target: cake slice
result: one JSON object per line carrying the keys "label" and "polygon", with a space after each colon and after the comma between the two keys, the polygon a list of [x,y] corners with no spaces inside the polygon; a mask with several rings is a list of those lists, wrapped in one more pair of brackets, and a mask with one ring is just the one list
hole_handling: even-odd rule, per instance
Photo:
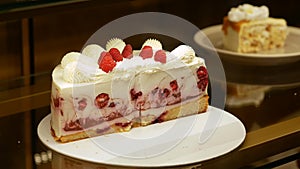
{"label": "cake slice", "polygon": [[147,40],[142,46],[141,50],[133,51],[131,46],[120,39],[115,38],[107,42],[106,49],[94,44],[90,45],[83,49],[82,53],[76,52],[71,52],[65,55],[60,64],[53,71],[52,76],[51,107],[51,132],[55,139],[60,142],[66,142],[112,133],[128,131],[134,127],[145,126],[199,113],[206,112],[208,105],[208,96],[207,92],[208,84],[208,74],[204,60],[200,57],[196,57],[194,50],[190,47],[186,45],[181,45],[172,51],[168,52],[162,49],[162,44],[158,41],[154,39]]}
{"label": "cake slice", "polygon": [[244,4],[230,10],[227,16],[224,17],[222,30],[223,32],[223,40],[224,48],[229,50],[238,52],[243,53],[253,53],[263,51],[268,51],[274,49],[281,48],[284,46],[288,31],[287,30],[287,24],[284,19],[274,18],[269,17],[269,9],[265,6],[258,7],[247,4]]}

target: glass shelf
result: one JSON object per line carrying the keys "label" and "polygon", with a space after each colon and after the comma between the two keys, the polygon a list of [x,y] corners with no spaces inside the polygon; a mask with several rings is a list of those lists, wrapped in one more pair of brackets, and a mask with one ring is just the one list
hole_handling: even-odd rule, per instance
{"label": "glass shelf", "polygon": [[43,73],[30,76],[24,76],[16,79],[4,81],[0,81],[0,105],[2,108],[0,115],[0,117],[12,115],[18,113],[32,110],[37,108],[44,107],[49,105],[50,98],[51,80],[51,74],[47,72],[48,73]]}
{"label": "glass shelf", "polygon": [[[300,123],[300,105],[298,104],[300,100],[300,84],[283,87],[268,88],[259,92],[264,92],[264,96],[260,103],[254,104],[226,105],[225,110],[233,114],[241,120],[245,126],[247,131],[247,135],[243,144],[237,149],[230,153],[218,158],[201,163],[201,168],[206,168],[222,166],[239,167],[247,165],[277,154],[290,150],[297,149],[294,153],[288,155],[294,155],[298,152],[299,148],[300,129],[298,124]],[[0,116],[1,120],[17,117],[26,120],[26,112],[34,112],[34,117],[38,116],[38,118],[33,118],[34,122],[31,133],[35,133],[33,139],[38,146],[40,150],[49,151],[46,147],[42,146],[38,139],[35,131],[38,124],[43,117],[50,113],[49,102],[50,104],[51,75],[50,71],[45,73],[24,77],[1,83],[2,90],[0,93],[0,105],[2,108]],[[56,153],[52,153],[55,159],[51,165],[57,165],[57,160],[65,160],[70,158]],[[228,83],[228,87],[233,88],[239,86],[249,85],[242,83]],[[248,87],[244,92],[249,92],[253,91],[262,85],[256,85],[255,88]],[[92,164],[83,161],[72,159],[76,161],[80,164],[88,166]],[[15,86],[11,86],[5,91],[3,86],[15,82]],[[21,143],[25,142],[22,137],[18,137]],[[233,90],[228,91],[227,99],[229,97]],[[241,156],[247,156],[247,158],[237,158]],[[26,148],[26,147],[20,147],[22,150]],[[21,123],[17,125],[26,125]]]}

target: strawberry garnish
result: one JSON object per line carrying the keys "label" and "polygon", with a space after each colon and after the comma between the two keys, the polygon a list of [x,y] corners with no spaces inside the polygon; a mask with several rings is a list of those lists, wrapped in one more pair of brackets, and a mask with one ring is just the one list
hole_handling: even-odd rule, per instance
{"label": "strawberry garnish", "polygon": [[120,52],[117,48],[111,48],[109,51],[109,52],[114,60],[117,62],[118,62],[123,60],[123,57]]}
{"label": "strawberry garnish", "polygon": [[116,65],[116,62],[115,61],[109,52],[102,52],[100,58],[99,56],[98,62],[99,68],[103,70],[103,71],[107,73],[113,70],[113,69]]}
{"label": "strawberry garnish", "polygon": [[161,50],[159,50],[155,53],[154,58],[154,60],[162,63],[166,63],[166,55],[165,51]]}
{"label": "strawberry garnish", "polygon": [[149,58],[151,58],[153,54],[153,51],[151,46],[144,46],[141,51],[139,55],[144,59]]}
{"label": "strawberry garnish", "polygon": [[127,44],[124,48],[122,52],[122,54],[124,58],[128,58],[129,59],[133,57],[133,50],[131,45],[129,44]]}

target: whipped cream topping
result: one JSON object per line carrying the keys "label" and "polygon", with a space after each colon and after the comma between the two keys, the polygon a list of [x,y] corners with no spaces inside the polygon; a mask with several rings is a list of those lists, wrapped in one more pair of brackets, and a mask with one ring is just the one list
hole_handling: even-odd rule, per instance
{"label": "whipped cream topping", "polygon": [[61,61],[61,63],[62,67],[66,67],[66,65],[72,62],[80,62],[86,65],[92,66],[93,67],[97,65],[97,62],[98,58],[96,58],[90,57],[78,52],[70,52],[65,55]]}
{"label": "whipped cream topping", "polygon": [[101,53],[105,51],[105,49],[104,49],[100,46],[96,44],[89,44],[91,45],[87,45],[82,51],[82,54],[86,56],[88,56],[92,58],[97,61]]}
{"label": "whipped cream topping", "polygon": [[[146,70],[158,69],[165,70],[186,66],[190,64],[202,62],[204,63],[204,60],[195,56],[194,50],[190,47],[186,45],[181,45],[176,48],[170,52],[166,52],[167,62],[163,63],[155,61],[154,57],[143,59],[139,54],[140,51],[133,51],[133,57],[129,59],[125,58],[120,62],[116,62],[117,64],[115,68],[111,72],[107,73],[103,71],[99,68],[98,61],[99,55],[105,50],[101,47],[93,44],[94,45],[89,45],[85,48],[84,48],[82,53],[76,52],[71,52],[66,54],[63,58],[61,62],[61,66],[63,69],[62,77],[65,82],[72,83],[83,83],[96,81],[101,80],[105,81],[113,76],[123,78],[130,77],[130,74],[140,72]],[[156,40],[151,39],[147,40],[143,46],[148,45],[153,45],[154,48],[153,53],[155,53],[157,48],[162,49],[159,44],[160,42]],[[109,48],[113,48],[110,41]]]}
{"label": "whipped cream topping", "polygon": [[144,59],[139,56],[134,56],[133,58],[129,59],[124,59],[123,62],[118,62],[116,68],[115,66],[114,71],[132,71],[145,68],[146,67],[150,67],[162,65],[162,63],[154,61],[154,59],[150,58]]}
{"label": "whipped cream topping", "polygon": [[235,8],[231,8],[231,9],[228,13],[228,19],[233,22],[238,22],[244,20],[250,21],[251,20],[258,20],[265,19],[269,17],[269,11],[268,7],[264,6],[261,6],[259,7],[248,4],[242,4],[244,5],[239,5],[239,6]]}
{"label": "whipped cream topping", "polygon": [[67,82],[72,83],[89,82],[94,80],[98,78],[103,74],[105,74],[99,67],[97,63],[97,59],[95,58],[84,55],[78,52],[70,52],[65,55],[61,61],[61,65],[64,69],[63,74],[63,79]]}
{"label": "whipped cream topping", "polygon": [[170,61],[174,59],[180,59],[182,62],[187,64],[192,62],[195,57],[195,52],[190,46],[184,45],[180,45],[171,52],[170,57],[167,58],[171,60]]}
{"label": "whipped cream topping", "polygon": [[63,78],[66,82],[73,83],[78,83],[94,81],[100,78],[102,78],[100,77],[106,73],[102,71],[102,70],[95,66],[87,65],[83,63],[79,62],[71,62],[65,66],[63,73]]}

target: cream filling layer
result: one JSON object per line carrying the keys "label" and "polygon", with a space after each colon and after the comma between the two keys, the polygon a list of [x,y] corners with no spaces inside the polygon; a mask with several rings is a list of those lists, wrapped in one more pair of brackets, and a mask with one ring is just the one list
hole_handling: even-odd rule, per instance
{"label": "cream filling layer", "polygon": [[[144,118],[151,117],[147,119],[149,121],[143,120],[142,123],[150,123],[167,111],[174,108],[179,107],[180,112],[179,113],[180,116],[186,116],[191,114],[195,114],[199,112],[199,108],[200,108],[198,103],[197,100],[204,95],[204,93],[200,96],[194,97],[180,103],[179,103],[172,105],[163,107],[144,110],[141,112],[142,118]],[[87,130],[93,130],[110,128],[110,125],[117,124],[115,123],[133,122],[133,120],[138,120],[140,116],[139,117],[140,112],[136,110],[137,111],[134,111],[130,114],[123,117],[117,118],[110,121],[105,121],[97,125],[91,127],[85,128],[83,130],[69,131],[53,129],[55,130],[56,137],[60,138],[59,137],[73,134]]]}

